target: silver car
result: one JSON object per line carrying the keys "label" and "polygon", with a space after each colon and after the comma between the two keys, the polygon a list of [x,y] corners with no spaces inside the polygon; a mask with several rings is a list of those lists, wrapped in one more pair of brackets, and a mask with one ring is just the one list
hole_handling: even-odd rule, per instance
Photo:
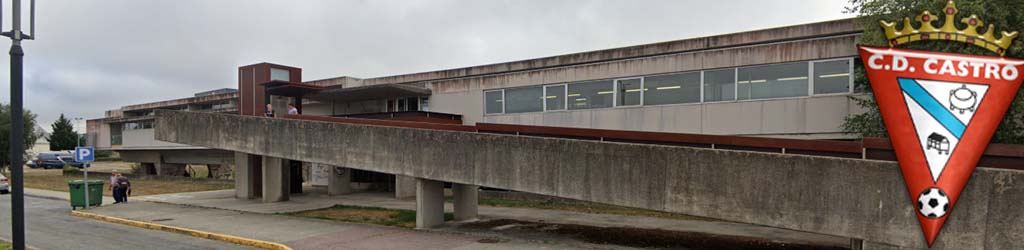
{"label": "silver car", "polygon": [[9,180],[4,175],[0,174],[0,194],[7,194],[10,192],[9,189]]}

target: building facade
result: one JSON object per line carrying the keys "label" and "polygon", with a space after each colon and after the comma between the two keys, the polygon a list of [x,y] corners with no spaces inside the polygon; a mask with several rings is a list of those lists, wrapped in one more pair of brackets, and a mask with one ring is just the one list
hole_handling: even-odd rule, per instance
{"label": "building facade", "polygon": [[[287,96],[303,115],[344,116],[377,119],[405,119],[468,124],[489,123],[683,133],[813,139],[849,139],[857,136],[842,133],[841,124],[846,116],[863,112],[850,97],[859,95],[854,81],[856,42],[862,31],[853,19],[831,21],[586,52],[502,63],[410,74],[363,79],[347,76],[303,82],[301,68],[267,63],[242,66],[238,70],[239,91],[127,106],[108,112],[105,118],[89,121],[90,139],[99,148],[120,151],[125,159],[143,162],[141,157],[130,157],[123,153],[147,155],[146,162],[173,154],[163,150],[156,159],[152,155],[159,150],[202,149],[153,140],[151,110],[172,109],[260,116],[265,115],[272,96]],[[431,115],[445,119],[422,119]],[[418,113],[429,115],[392,115]]]}

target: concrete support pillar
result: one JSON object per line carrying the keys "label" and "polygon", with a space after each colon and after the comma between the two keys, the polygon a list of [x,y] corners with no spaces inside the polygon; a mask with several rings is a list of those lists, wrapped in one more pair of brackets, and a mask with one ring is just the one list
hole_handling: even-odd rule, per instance
{"label": "concrete support pillar", "polygon": [[346,168],[335,166],[330,166],[331,171],[328,180],[328,195],[338,195],[351,194],[353,191],[351,185],[351,171]]}
{"label": "concrete support pillar", "polygon": [[291,171],[287,168],[287,160],[267,156],[263,156],[262,173],[262,190],[263,202],[279,202],[289,200],[290,192],[290,175]]}
{"label": "concrete support pillar", "polygon": [[405,176],[399,175],[395,175],[395,181],[394,190],[396,199],[410,199],[416,197],[416,182],[416,178],[412,177]]}
{"label": "concrete support pillar", "polygon": [[454,207],[454,219],[457,221],[470,221],[478,219],[478,192],[479,186],[453,183],[452,188]]}
{"label": "concrete support pillar", "polygon": [[257,164],[250,159],[254,158],[247,153],[235,152],[235,163],[236,165],[234,174],[236,199],[251,199],[260,196],[256,193],[262,191],[257,188],[256,183],[260,177],[258,175],[259,171],[256,168]]}
{"label": "concrete support pillar", "polygon": [[270,96],[271,103],[274,113],[274,117],[284,117],[287,113],[288,97],[282,96],[274,96]]}
{"label": "concrete support pillar", "polygon": [[425,179],[416,178],[416,229],[427,229],[442,225],[444,222],[444,187],[443,182]]}

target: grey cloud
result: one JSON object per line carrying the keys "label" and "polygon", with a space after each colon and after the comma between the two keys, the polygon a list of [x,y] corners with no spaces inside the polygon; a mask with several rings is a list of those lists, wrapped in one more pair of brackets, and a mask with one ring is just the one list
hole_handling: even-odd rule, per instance
{"label": "grey cloud", "polygon": [[[371,77],[476,65],[756,29],[843,18],[842,8],[847,2],[806,0],[762,1],[562,1],[520,0],[472,1],[439,0],[347,1],[217,1],[68,0],[38,2],[39,40],[25,42],[26,60],[26,107],[39,115],[39,121],[46,127],[62,112],[72,117],[99,118],[105,110],[142,102],[184,97],[196,92],[235,85],[237,66],[265,61],[301,67],[306,80],[340,76]],[[0,78],[9,80],[7,58],[0,60]],[[0,91],[0,101],[9,102],[8,91]],[[0,88],[9,89],[6,80]]]}

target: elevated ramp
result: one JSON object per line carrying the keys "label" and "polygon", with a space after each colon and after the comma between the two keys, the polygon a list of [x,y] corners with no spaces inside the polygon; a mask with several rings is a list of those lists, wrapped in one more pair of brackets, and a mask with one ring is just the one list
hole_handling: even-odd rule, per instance
{"label": "elevated ramp", "polygon": [[[374,125],[159,110],[157,114],[156,139],[165,141],[421,178],[505,189],[616,205],[679,213],[859,239],[877,245],[919,249],[925,246],[896,162],[629,143],[478,133],[469,128],[459,131],[394,127]],[[1024,249],[1024,171],[979,167],[933,249]]]}

